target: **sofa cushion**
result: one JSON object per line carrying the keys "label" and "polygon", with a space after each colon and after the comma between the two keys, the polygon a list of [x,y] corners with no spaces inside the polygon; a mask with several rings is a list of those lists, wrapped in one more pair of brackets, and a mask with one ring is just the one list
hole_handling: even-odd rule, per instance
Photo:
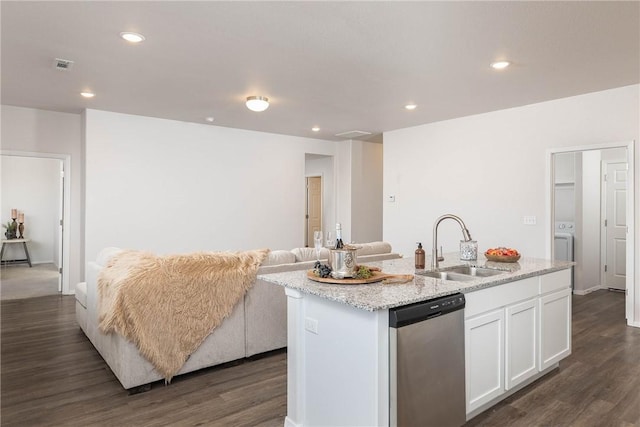
{"label": "sofa cushion", "polygon": [[75,297],[78,302],[85,308],[87,307],[87,289],[86,282],[81,282],[76,285],[75,293]]}
{"label": "sofa cushion", "polygon": [[261,265],[264,266],[294,263],[296,261],[295,256],[291,251],[283,250],[274,250],[269,253],[267,258],[263,262]]}
{"label": "sofa cushion", "polygon": [[106,266],[107,263],[111,257],[118,253],[122,251],[122,249],[114,247],[108,247],[101,250],[96,259],[96,263],[101,266]]}
{"label": "sofa cushion", "polygon": [[[316,255],[315,248],[311,248],[305,247],[307,248],[296,248],[291,251],[295,257],[295,262],[314,261],[316,260]],[[325,259],[325,260],[329,258],[329,250],[326,248],[322,248],[320,252],[320,259]]]}
{"label": "sofa cushion", "polygon": [[355,244],[355,246],[359,248],[357,252],[357,256],[373,255],[378,254],[391,253],[392,249],[391,245],[386,242],[371,242],[373,243]]}

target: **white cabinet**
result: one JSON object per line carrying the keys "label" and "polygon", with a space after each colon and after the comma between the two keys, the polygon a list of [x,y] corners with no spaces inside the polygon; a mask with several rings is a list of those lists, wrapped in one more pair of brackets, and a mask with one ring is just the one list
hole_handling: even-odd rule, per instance
{"label": "white cabinet", "polygon": [[540,370],[544,370],[571,354],[571,289],[568,288],[545,295],[540,298]]}
{"label": "white cabinet", "polygon": [[505,389],[508,390],[535,375],[538,371],[538,354],[537,350],[538,346],[538,299],[536,298],[506,307],[505,372]]}
{"label": "white cabinet", "polygon": [[465,354],[466,376],[467,413],[472,411],[499,396],[504,392],[504,310],[500,309],[485,314],[479,315],[465,321]]}
{"label": "white cabinet", "polygon": [[474,415],[508,395],[512,389],[517,389],[534,380],[543,372],[571,353],[571,307],[570,270],[563,270],[539,276],[528,278],[472,292],[466,293],[465,322],[466,388],[468,417]]}

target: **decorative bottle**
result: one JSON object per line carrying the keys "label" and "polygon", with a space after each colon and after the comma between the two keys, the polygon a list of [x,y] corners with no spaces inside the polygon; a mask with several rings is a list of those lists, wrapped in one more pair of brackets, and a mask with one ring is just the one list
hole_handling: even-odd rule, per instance
{"label": "decorative bottle", "polygon": [[343,249],[344,245],[342,240],[341,231],[341,225],[342,224],[338,223],[336,225],[336,240],[335,249]]}
{"label": "decorative bottle", "polygon": [[425,267],[425,252],[422,246],[421,242],[418,242],[418,247],[415,252],[415,268],[418,269],[424,269]]}

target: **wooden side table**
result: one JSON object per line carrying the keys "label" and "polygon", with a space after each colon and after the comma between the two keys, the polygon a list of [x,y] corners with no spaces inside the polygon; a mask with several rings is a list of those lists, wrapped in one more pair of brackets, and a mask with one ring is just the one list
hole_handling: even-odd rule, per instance
{"label": "wooden side table", "polygon": [[[0,250],[0,265],[7,265],[27,263],[32,268],[32,265],[29,254],[27,244],[31,239],[12,239],[8,240],[4,239],[2,241],[2,246]],[[6,260],[2,260],[4,254],[5,248],[7,244],[15,244],[18,243],[22,243],[23,248],[26,258],[24,259]]]}

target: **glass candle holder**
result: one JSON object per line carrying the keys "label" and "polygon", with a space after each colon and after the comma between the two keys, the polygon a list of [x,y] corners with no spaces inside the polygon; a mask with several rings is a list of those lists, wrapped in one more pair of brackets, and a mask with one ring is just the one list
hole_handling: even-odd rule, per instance
{"label": "glass candle holder", "polygon": [[477,260],[478,248],[478,243],[474,240],[468,241],[460,240],[460,259],[466,261],[473,261]]}

